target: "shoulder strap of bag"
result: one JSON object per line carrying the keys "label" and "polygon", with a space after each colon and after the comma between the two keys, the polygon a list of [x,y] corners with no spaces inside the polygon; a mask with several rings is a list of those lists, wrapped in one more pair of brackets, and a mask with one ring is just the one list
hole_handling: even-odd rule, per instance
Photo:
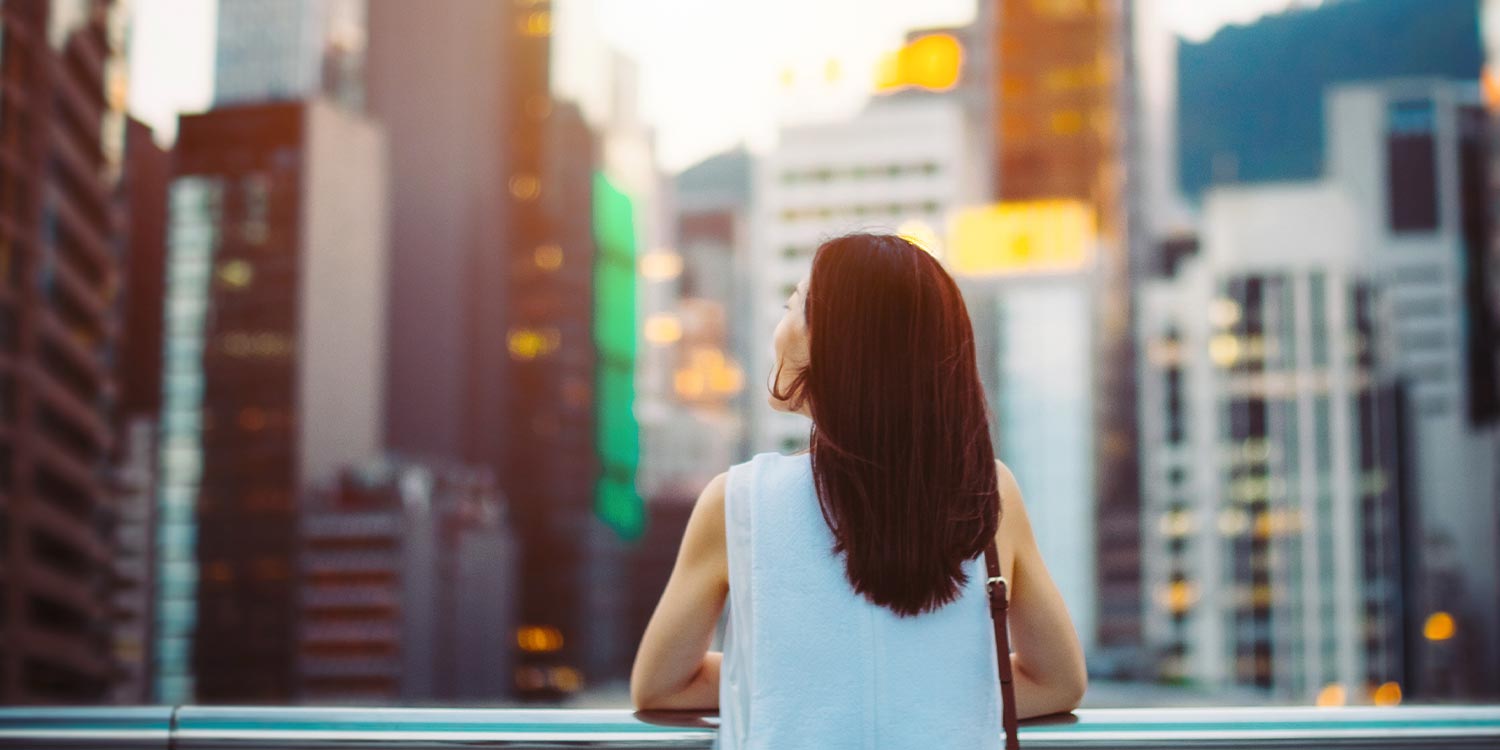
{"label": "shoulder strap of bag", "polygon": [[987,588],[993,624],[1002,700],[1002,723],[1005,734],[1005,750],[1019,750],[1016,712],[1007,625],[1008,596],[1006,579],[1002,576],[996,543],[992,538],[985,551],[985,563],[988,577]]}

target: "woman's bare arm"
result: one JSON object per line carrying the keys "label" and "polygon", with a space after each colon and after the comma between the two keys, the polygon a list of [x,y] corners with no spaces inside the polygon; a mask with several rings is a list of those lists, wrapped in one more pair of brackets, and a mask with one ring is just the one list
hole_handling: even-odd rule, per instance
{"label": "woman's bare arm", "polygon": [[703,490],[690,517],[677,560],[662,597],[643,636],[631,673],[631,697],[636,709],[717,709],[721,654],[708,651],[728,590],[724,505],[726,475],[720,474]]}
{"label": "woman's bare arm", "polygon": [[1003,558],[1010,557],[1009,591],[1011,604],[1008,613],[1012,662],[1018,717],[1024,718],[1068,711],[1078,706],[1088,685],[1082,648],[1061,595],[1044,564],[1032,531],[1017,482],[1007,467],[997,461],[1003,509],[997,540]]}

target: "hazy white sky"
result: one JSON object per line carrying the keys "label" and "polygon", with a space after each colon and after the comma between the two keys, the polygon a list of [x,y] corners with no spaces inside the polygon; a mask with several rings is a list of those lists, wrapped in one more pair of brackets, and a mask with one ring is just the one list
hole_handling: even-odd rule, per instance
{"label": "hazy white sky", "polygon": [[[764,143],[779,122],[854,109],[863,100],[870,71],[881,53],[896,46],[907,28],[962,23],[973,16],[974,0],[706,0],[557,0],[558,30],[574,33],[556,57],[558,85],[564,94],[599,97],[591,74],[605,60],[596,40],[604,40],[638,62],[641,114],[657,129],[659,162],[674,169],[739,142]],[[135,14],[130,40],[131,111],[170,140],[178,111],[202,111],[212,98],[215,0],[130,0]],[[1203,38],[1225,23],[1245,22],[1292,5],[1316,5],[1322,0],[1157,0],[1169,26],[1188,37]],[[418,0],[371,0],[375,2],[412,2]]]}

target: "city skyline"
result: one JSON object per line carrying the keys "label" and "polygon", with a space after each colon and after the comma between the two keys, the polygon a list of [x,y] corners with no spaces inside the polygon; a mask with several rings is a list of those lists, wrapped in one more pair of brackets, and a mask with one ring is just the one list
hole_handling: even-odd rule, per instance
{"label": "city skyline", "polygon": [[[220,87],[193,110],[148,59],[174,0],[35,0],[0,4],[0,591],[0,699],[23,702],[623,704],[633,656],[704,484],[755,454],[809,450],[814,425],[765,403],[785,304],[825,240],[854,231],[898,234],[938,260],[960,287],[995,451],[1023,486],[1032,533],[1080,637],[1091,678],[1181,700],[1372,706],[1500,698],[1500,181],[1500,95],[1495,72],[1499,0],[1239,0],[1209,14],[1187,0],[947,0],[927,6],[833,0],[804,8],[594,0],[219,0],[194,48]],[[175,135],[135,118],[169,101]],[[129,100],[127,65],[147,93]]]}
{"label": "city skyline", "polygon": [[[850,115],[868,99],[873,72],[882,55],[898,48],[909,29],[959,25],[974,20],[974,0],[943,0],[915,5],[887,0],[856,12],[851,0],[805,6],[788,2],[757,13],[737,10],[739,23],[727,23],[683,0],[658,0],[632,5],[632,13],[623,13],[607,0],[570,0],[558,3],[558,24],[568,24],[584,42],[564,42],[565,52],[553,55],[561,79],[553,88],[561,96],[581,102],[591,117],[607,96],[594,81],[604,43],[638,59],[644,81],[643,109],[648,123],[659,130],[663,167],[675,173],[719,152],[746,144],[763,151],[782,122]],[[130,113],[153,127],[162,141],[175,130],[177,113],[202,111],[212,104],[217,0],[134,0],[136,18],[130,41]],[[1202,40],[1227,24],[1245,24],[1285,9],[1315,7],[1326,0],[1165,0],[1159,4],[1168,29],[1191,40]],[[776,19],[795,19],[807,32],[785,49],[769,51],[750,44],[734,57],[734,67],[723,69],[692,64],[694,59],[736,48],[754,35],[740,33],[746,21],[771,32]],[[836,109],[828,110],[821,90],[810,99],[786,99],[779,83],[788,69],[819,79],[829,58],[841,61]],[[819,37],[815,30],[852,24],[865,34],[847,33],[843,39]],[[713,32],[685,35],[672,31],[695,16]],[[710,84],[737,86],[742,93],[726,98]],[[864,38],[872,30],[877,42]]]}

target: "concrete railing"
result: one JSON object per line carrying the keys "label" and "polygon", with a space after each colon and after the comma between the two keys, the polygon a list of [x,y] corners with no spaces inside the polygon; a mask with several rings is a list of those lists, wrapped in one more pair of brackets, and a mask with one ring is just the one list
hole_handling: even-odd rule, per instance
{"label": "concrete railing", "polygon": [[[717,722],[713,716],[687,713],[634,713],[623,710],[365,708],[160,706],[154,707],[42,708],[0,708],[0,747],[117,750],[291,750],[385,748],[408,750],[450,748],[711,748]],[[1307,748],[1411,749],[1456,748],[1500,748],[1500,706],[1446,707],[1338,708],[1094,709],[1022,723],[1021,739],[1026,748]]]}

